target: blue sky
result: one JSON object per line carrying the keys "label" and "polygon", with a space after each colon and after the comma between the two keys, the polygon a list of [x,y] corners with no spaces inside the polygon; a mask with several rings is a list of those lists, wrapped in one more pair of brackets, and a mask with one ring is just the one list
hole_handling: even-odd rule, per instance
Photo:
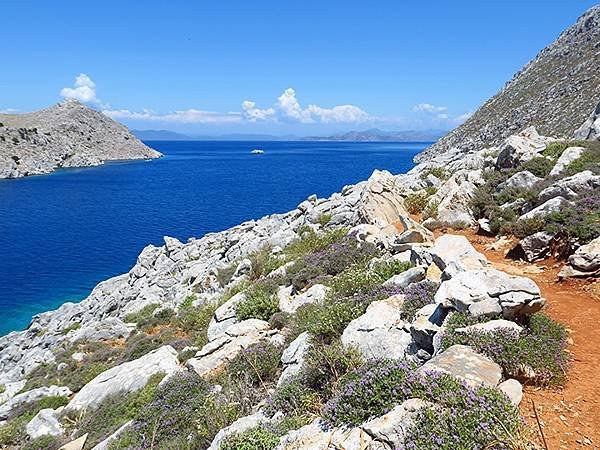
{"label": "blue sky", "polygon": [[208,133],[253,132],[311,134],[377,127],[389,130],[453,127],[499,89],[521,67],[596,1],[414,1],[215,1],[211,2],[157,1],[50,2],[21,0],[2,4],[0,83],[0,110],[32,111],[52,104],[67,96],[79,98],[134,128],[165,129],[198,134]]}

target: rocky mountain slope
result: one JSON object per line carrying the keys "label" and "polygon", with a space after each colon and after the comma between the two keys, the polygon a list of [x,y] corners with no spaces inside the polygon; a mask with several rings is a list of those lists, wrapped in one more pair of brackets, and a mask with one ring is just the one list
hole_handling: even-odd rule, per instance
{"label": "rocky mountain slope", "polygon": [[540,52],[535,59],[522,68],[497,94],[486,102],[464,123],[416,157],[416,161],[424,161],[445,152],[454,147],[467,151],[497,145],[509,136],[534,125],[541,134],[561,138],[570,138],[598,102],[600,95],[600,19],[600,4],[583,13],[576,23],[561,34],[556,41]]}
{"label": "rocky mountain slope", "polygon": [[51,172],[59,168],[94,166],[110,160],[145,159],[158,158],[161,154],[145,145],[132,135],[127,128],[102,114],[76,101],[69,100],[46,109],[24,114],[0,114],[0,178],[14,178]]}

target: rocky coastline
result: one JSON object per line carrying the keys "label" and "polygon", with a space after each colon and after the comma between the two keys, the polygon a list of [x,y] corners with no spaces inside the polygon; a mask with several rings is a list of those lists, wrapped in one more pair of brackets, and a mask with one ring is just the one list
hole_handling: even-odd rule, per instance
{"label": "rocky coastline", "polygon": [[22,114],[0,114],[0,178],[13,178],[50,173],[60,168],[86,167],[100,165],[107,161],[151,159],[158,158],[163,155],[144,144],[129,132],[127,128],[104,115],[74,100],[68,100],[43,110]]}

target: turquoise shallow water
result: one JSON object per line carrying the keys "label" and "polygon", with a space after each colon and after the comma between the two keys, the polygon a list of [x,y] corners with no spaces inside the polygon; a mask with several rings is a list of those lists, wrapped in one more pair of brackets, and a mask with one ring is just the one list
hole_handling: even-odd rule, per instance
{"label": "turquoise shallow water", "polygon": [[[416,143],[273,142],[180,142],[151,142],[147,144],[166,154],[164,158],[148,162],[113,163],[93,168],[63,170],[49,175],[0,181],[0,335],[26,327],[33,314],[56,308],[66,301],[77,301],[85,297],[98,282],[129,270],[143,247],[151,243],[160,245],[165,234],[182,240],[231,227],[245,220],[292,209],[309,195],[329,196],[346,185],[366,179],[376,167],[400,174],[413,168],[412,158],[429,144]],[[256,147],[265,149],[264,155],[253,155],[249,152]]]}

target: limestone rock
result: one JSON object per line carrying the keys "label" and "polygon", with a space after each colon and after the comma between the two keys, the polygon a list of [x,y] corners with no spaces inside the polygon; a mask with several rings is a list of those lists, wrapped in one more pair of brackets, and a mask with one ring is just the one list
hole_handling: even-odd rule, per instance
{"label": "limestone rock", "polygon": [[422,281],[425,277],[428,268],[421,266],[417,266],[409,269],[399,274],[395,275],[383,283],[384,286],[393,285],[402,287],[406,287],[411,284],[415,282]]}
{"label": "limestone rock", "polygon": [[404,358],[406,350],[412,341],[410,333],[406,332],[403,328],[405,324],[401,317],[402,312],[403,296],[397,295],[387,299],[371,303],[364,314],[351,322],[344,331],[341,338],[342,343],[346,348],[356,347],[365,358],[381,358],[400,359]]}
{"label": "limestone rock", "polygon": [[307,354],[311,346],[310,341],[310,336],[308,332],[303,332],[293,341],[290,344],[283,352],[281,359],[284,369],[278,380],[277,387],[289,381],[300,372]]}
{"label": "limestone rock", "polygon": [[76,330],[69,332],[68,336],[69,342],[74,342],[86,340],[90,341],[107,340],[122,338],[127,338],[135,328],[135,326],[123,323],[118,317],[109,317],[101,322],[97,322],[80,328]]}
{"label": "limestone rock", "polygon": [[430,304],[422,307],[415,315],[415,319],[410,326],[410,333],[413,340],[418,346],[420,348],[425,350],[430,354],[434,353],[433,340],[434,336],[441,330],[440,325],[442,324],[445,314],[440,311],[441,307],[437,304]]}
{"label": "limestone rock", "polygon": [[558,275],[560,278],[600,276],[600,236],[587,244],[580,247],[569,257],[567,265],[563,267]]}
{"label": "limestone rock", "polygon": [[585,149],[582,147],[567,147],[556,161],[555,165],[548,175],[553,176],[558,175],[571,163],[577,159],[581,156]]}
{"label": "limestone rock", "polygon": [[520,241],[519,245],[523,252],[526,261],[531,262],[547,257],[550,253],[550,245],[555,235],[542,231],[533,234],[524,238]]}
{"label": "limestone rock", "polygon": [[600,103],[599,103],[583,124],[575,132],[573,137],[577,140],[600,140]]}
{"label": "limestone rock", "polygon": [[26,426],[27,435],[32,439],[47,435],[54,436],[62,436],[65,431],[60,421],[57,411],[49,408],[40,410]]}
{"label": "limestone rock", "polygon": [[576,198],[581,194],[585,192],[595,190],[600,188],[600,175],[595,175],[590,170],[586,170],[560,180],[540,192],[537,199],[539,203],[547,202],[548,200],[562,197],[567,200],[572,200]]}
{"label": "limestone rock", "polygon": [[538,311],[544,306],[545,300],[541,297],[539,287],[531,280],[524,277],[512,276],[494,269],[462,271],[449,280],[443,282],[435,295],[435,302],[440,303],[445,307],[467,312],[474,316],[491,315],[502,313],[505,319],[512,319],[531,314]]}
{"label": "limestone rock", "polygon": [[500,169],[516,167],[520,164],[536,157],[546,148],[546,143],[540,137],[534,127],[530,127],[517,135],[509,136],[500,148],[500,152],[495,165]]}
{"label": "limestone rock", "polygon": [[520,216],[518,220],[529,220],[535,218],[542,218],[552,213],[560,211],[568,202],[564,197],[558,196],[551,199],[542,204],[528,212]]}
{"label": "limestone rock", "polygon": [[497,364],[487,357],[476,352],[470,347],[462,345],[454,345],[427,362],[417,370],[422,373],[435,372],[441,372],[450,374],[465,381],[472,386],[477,386],[481,384],[491,387],[497,386],[502,376],[502,368]]}
{"label": "limestone rock", "polygon": [[534,175],[528,171],[522,171],[513,175],[504,182],[500,184],[497,188],[499,192],[505,189],[512,188],[530,188],[543,179]]}
{"label": "limestone rock", "polygon": [[221,335],[231,326],[237,323],[236,313],[237,305],[246,300],[246,295],[244,292],[240,292],[232,297],[216,309],[212,319],[209,324],[207,331],[208,340],[212,341]]}
{"label": "limestone rock", "polygon": [[497,386],[510,400],[514,406],[519,406],[523,396],[523,390],[522,386],[520,382],[514,379],[508,379]]}
{"label": "limestone rock", "polygon": [[451,275],[461,271],[470,270],[481,269],[488,266],[488,262],[484,255],[476,251],[476,250],[464,236],[445,234],[436,239],[435,243],[431,251],[434,261],[443,272],[451,268],[441,277],[449,278]]}
{"label": "limestone rock", "polygon": [[143,388],[154,374],[161,373],[170,376],[180,370],[177,352],[170,346],[163,346],[135,360],[127,362],[103,372],[97,376],[80,390],[69,403],[66,408],[71,411],[79,411],[98,406],[104,399],[112,395],[123,394],[137,391]]}

